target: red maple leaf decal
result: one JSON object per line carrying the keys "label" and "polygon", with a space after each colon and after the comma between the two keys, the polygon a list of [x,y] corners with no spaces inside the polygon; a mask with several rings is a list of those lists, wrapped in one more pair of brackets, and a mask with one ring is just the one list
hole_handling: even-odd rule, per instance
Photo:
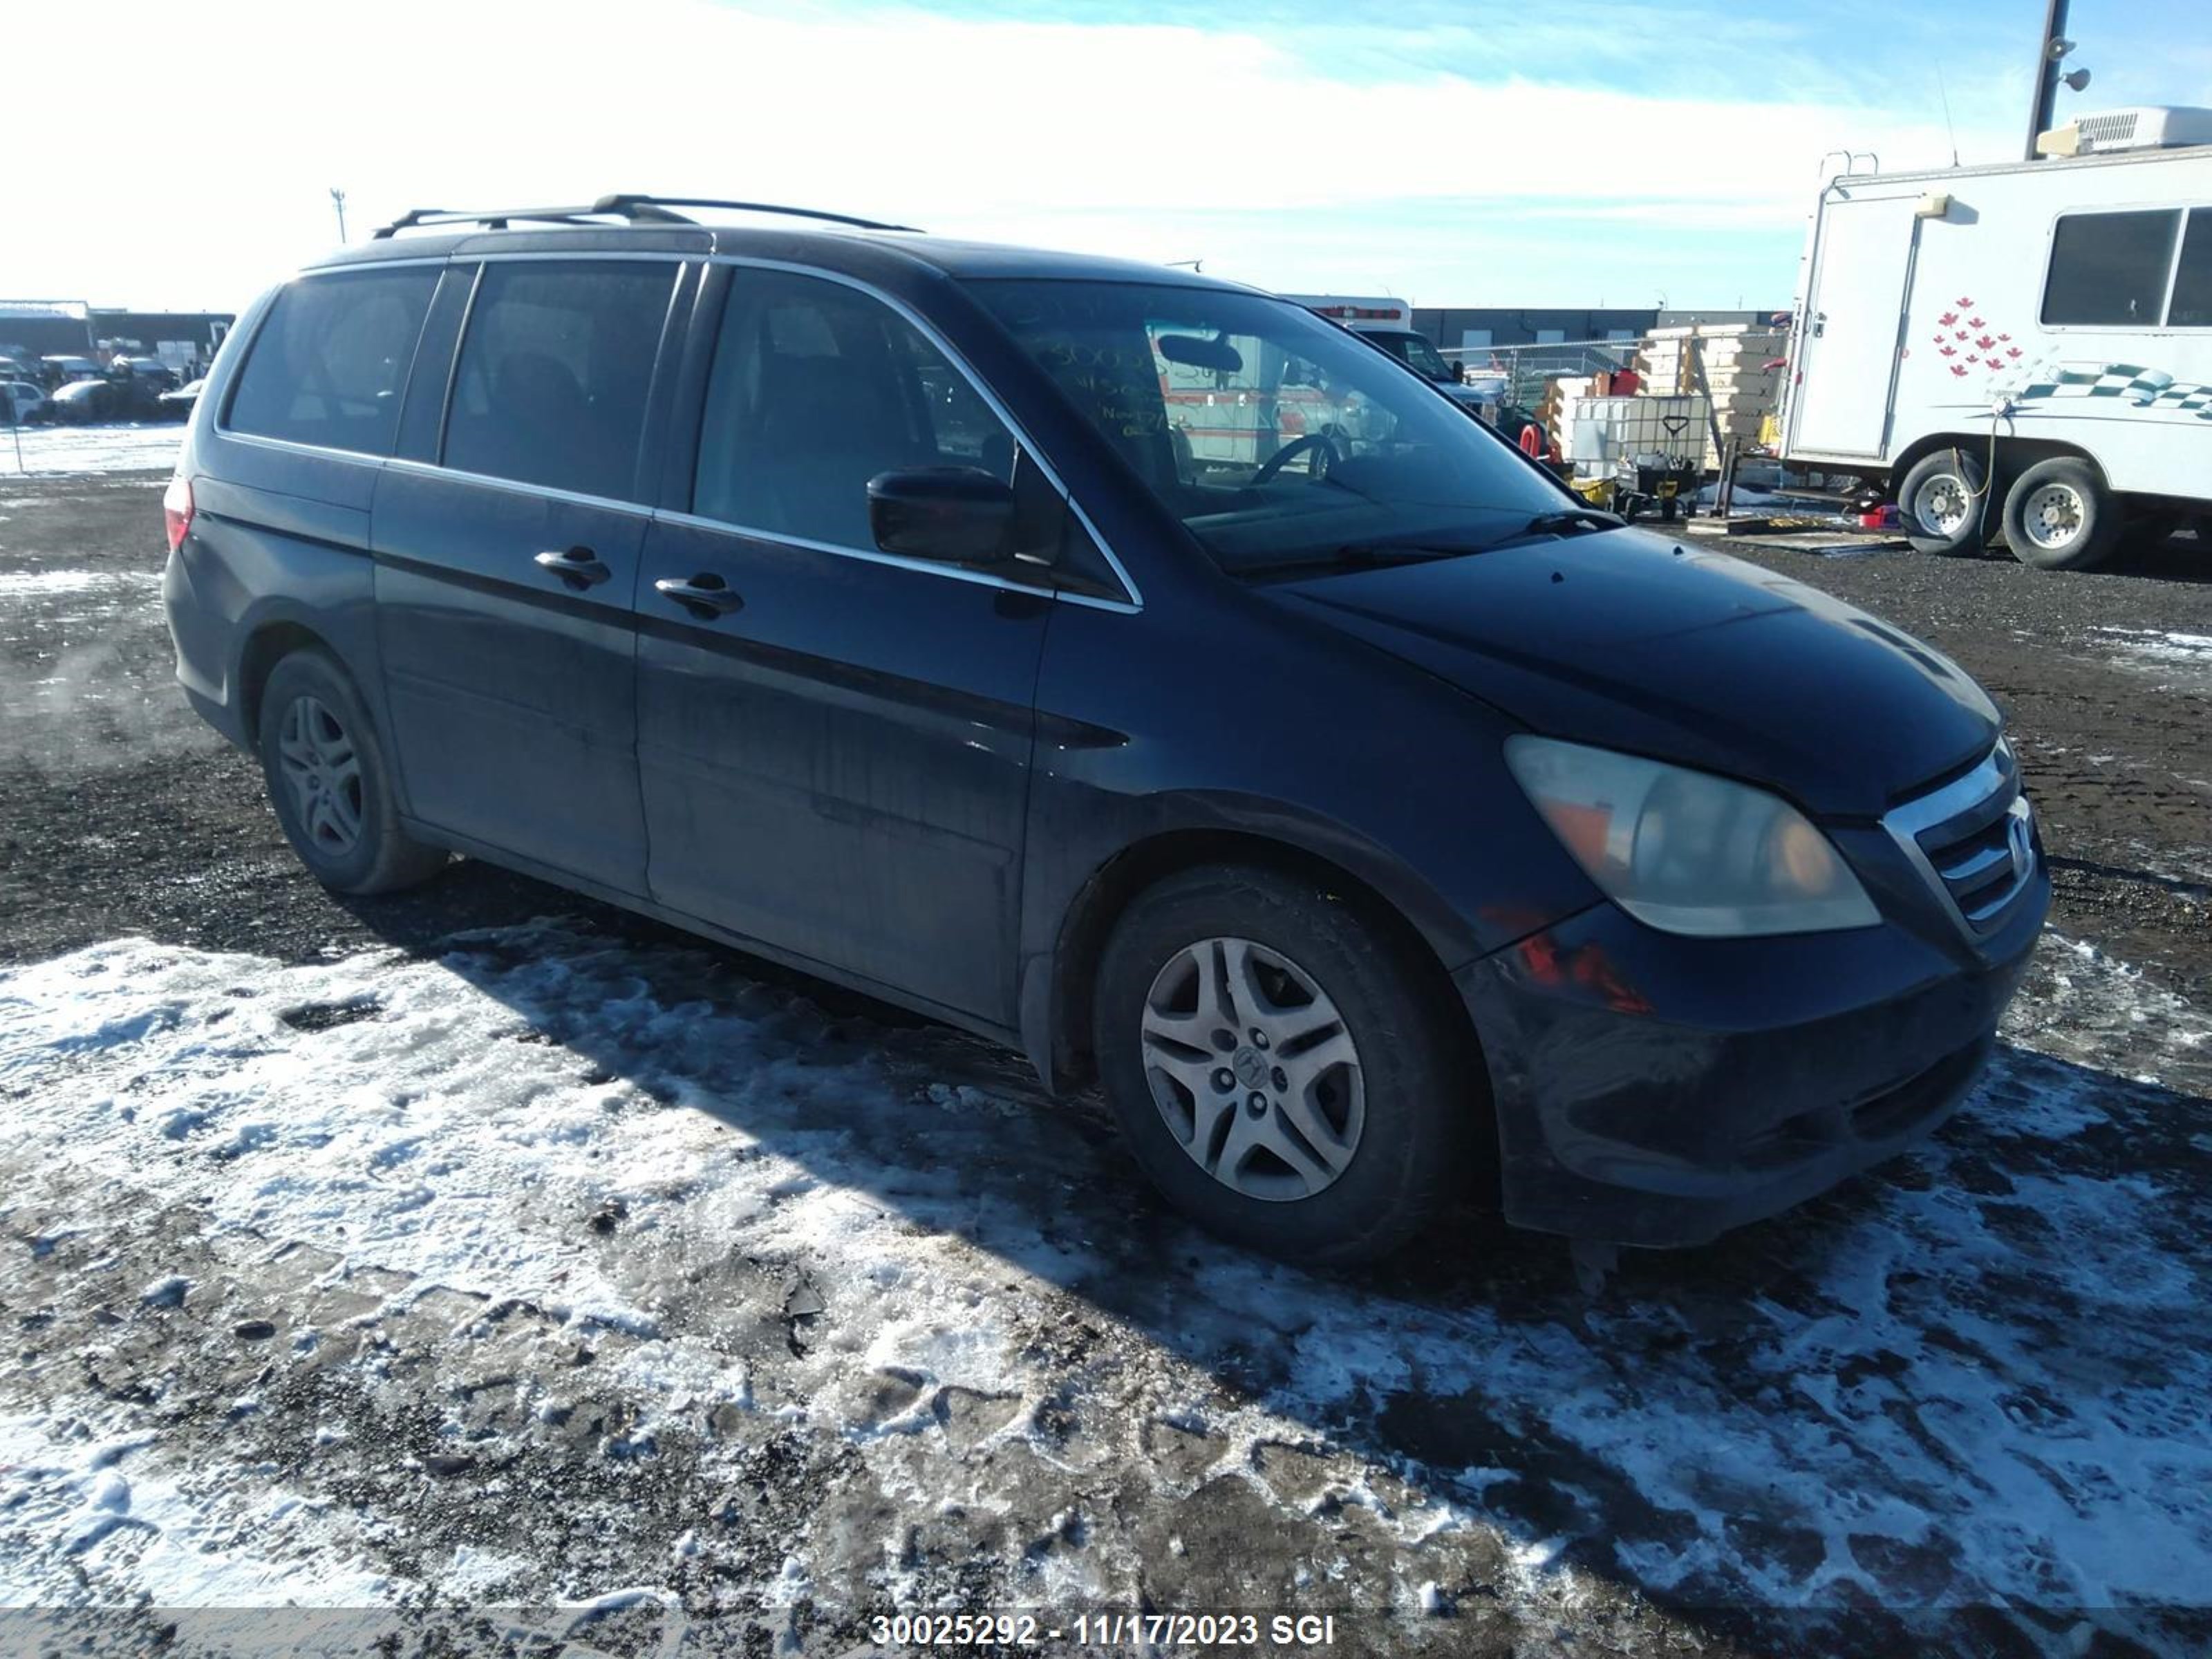
{"label": "red maple leaf decal", "polygon": [[2009,341],[2012,337],[2008,333],[2000,333],[1996,337],[2000,341]]}
{"label": "red maple leaf decal", "polygon": [[1978,329],[1984,326],[1984,319],[1977,316],[1969,319],[1969,326]]}
{"label": "red maple leaf decal", "polygon": [[2008,348],[2007,357],[2013,359],[2017,359],[2022,356],[2022,349],[2016,346]]}
{"label": "red maple leaf decal", "polygon": [[1994,348],[1996,343],[1993,337],[1984,334],[1974,343],[1980,350],[1988,351]]}
{"label": "red maple leaf decal", "polygon": [[1968,338],[1970,335],[1970,331],[1966,329],[1960,329],[1954,331],[1954,337],[1958,340],[1963,341]]}
{"label": "red maple leaf decal", "polygon": [[1940,347],[1942,354],[1947,356],[1954,356],[1958,354],[1956,347],[1948,343],[1944,343]]}
{"label": "red maple leaf decal", "polygon": [[1939,320],[1942,326],[1948,327],[1955,324],[1958,319],[1958,313],[1954,312],[1949,312],[1942,315]]}
{"label": "red maple leaf decal", "polygon": [[1962,310],[1971,307],[1973,302],[1970,297],[1962,297],[1955,302]]}
{"label": "red maple leaf decal", "polygon": [[1968,369],[1965,364],[1954,364],[1951,368],[1954,375],[1962,377],[1967,374]]}

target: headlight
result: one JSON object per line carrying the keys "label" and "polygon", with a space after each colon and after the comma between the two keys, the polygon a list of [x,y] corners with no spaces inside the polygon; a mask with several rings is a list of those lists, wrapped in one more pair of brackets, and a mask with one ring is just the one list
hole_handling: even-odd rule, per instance
{"label": "headlight", "polygon": [[1733,937],[1838,930],[1876,924],[1880,915],[1826,836],[1789,804],[1765,791],[1709,775],[1592,747],[1523,735],[1507,739],[1504,755],[1514,776],[1568,851],[1603,891],[1632,916],[1657,929],[1680,934]]}

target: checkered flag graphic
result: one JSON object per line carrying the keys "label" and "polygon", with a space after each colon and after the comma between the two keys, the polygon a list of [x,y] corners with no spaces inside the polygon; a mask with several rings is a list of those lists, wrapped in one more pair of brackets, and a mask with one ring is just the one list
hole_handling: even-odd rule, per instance
{"label": "checkered flag graphic", "polygon": [[2017,395],[2023,400],[2064,398],[2116,398],[2139,408],[2172,410],[2192,413],[2199,419],[2212,420],[2212,385],[2176,381],[2170,374],[2136,365],[2110,364],[2100,368],[2049,368],[2022,387]]}

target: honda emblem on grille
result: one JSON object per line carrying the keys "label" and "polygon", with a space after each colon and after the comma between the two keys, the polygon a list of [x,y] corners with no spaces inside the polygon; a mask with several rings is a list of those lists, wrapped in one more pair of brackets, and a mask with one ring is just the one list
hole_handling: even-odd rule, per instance
{"label": "honda emblem on grille", "polygon": [[2032,864],[2032,830],[2030,818],[2024,812],[2011,816],[2007,830],[2007,841],[2012,872],[2015,883],[2025,880],[2029,873]]}

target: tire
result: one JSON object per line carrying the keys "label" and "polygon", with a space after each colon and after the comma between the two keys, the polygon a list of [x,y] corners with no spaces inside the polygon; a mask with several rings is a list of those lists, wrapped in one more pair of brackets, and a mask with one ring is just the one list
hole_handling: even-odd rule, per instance
{"label": "tire", "polygon": [[[1482,1079],[1443,986],[1422,971],[1389,925],[1316,881],[1248,866],[1212,866],[1166,878],[1136,898],[1118,921],[1102,954],[1092,1036],[1105,1091],[1139,1164],[1169,1200],[1200,1224],[1231,1242],[1309,1267],[1343,1267],[1381,1259],[1406,1244],[1464,1183],[1474,1124],[1488,1121]],[[1212,988],[1226,983],[1237,1009],[1233,1028],[1213,1003]]]}
{"label": "tire", "polygon": [[1905,475],[1896,495],[1899,517],[1908,541],[1917,551],[1940,556],[1979,556],[1986,544],[1990,527],[1986,464],[1962,448],[1946,448],[1923,457]]}
{"label": "tire", "polygon": [[2123,514],[2089,463],[2072,457],[2058,457],[2037,463],[2023,471],[2007,494],[2004,510],[2004,535],[2016,558],[2021,562],[2045,570],[2087,569],[2106,562],[2117,545],[2123,526]]}
{"label": "tire", "polygon": [[379,739],[352,682],[333,658],[320,649],[307,648],[285,656],[272,670],[262,690],[256,742],[273,808],[295,853],[318,881],[332,890],[356,896],[389,892],[419,884],[441,868],[450,855],[408,837],[400,829],[389,768]]}

